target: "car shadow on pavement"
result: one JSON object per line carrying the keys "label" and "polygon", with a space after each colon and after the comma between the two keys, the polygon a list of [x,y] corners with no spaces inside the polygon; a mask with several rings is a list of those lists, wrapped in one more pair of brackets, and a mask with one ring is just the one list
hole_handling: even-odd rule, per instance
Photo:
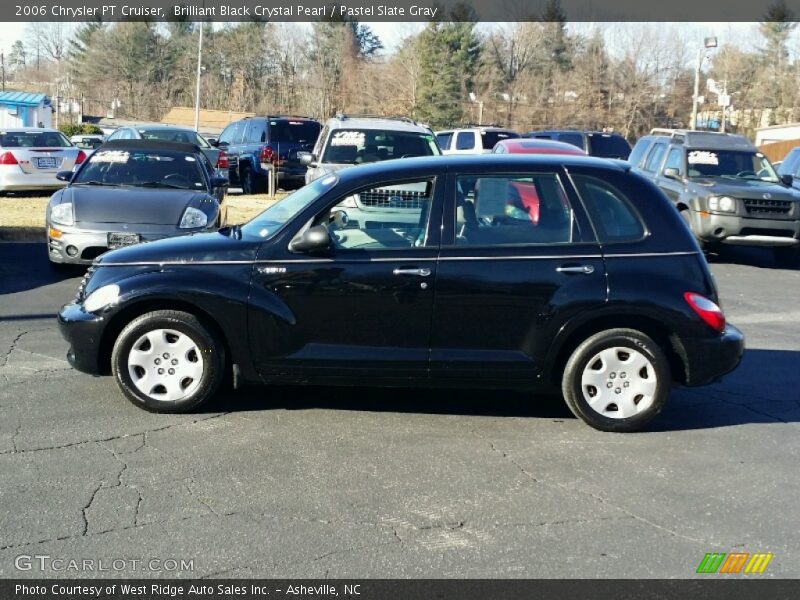
{"label": "car shadow on pavement", "polygon": [[796,270],[800,269],[800,264],[790,267],[780,266],[776,262],[771,248],[735,246],[721,246],[709,252],[705,255],[709,264],[722,263],[731,263],[746,266],[761,268],[781,270]]}
{"label": "car shadow on pavement", "polygon": [[2,257],[0,264],[0,295],[15,293],[38,288],[74,278],[81,277],[86,273],[86,267],[74,266],[59,266],[57,271],[50,265],[47,256],[47,248],[45,243],[0,243],[0,253]]}
{"label": "car shadow on pavement", "polygon": [[[560,396],[493,389],[484,390],[308,386],[252,386],[236,391],[223,392],[205,408],[204,412],[257,411],[279,408],[290,410],[324,409],[334,410],[501,417],[523,417],[561,421],[575,419]],[[800,351],[749,349],[740,367],[719,383],[699,388],[675,388],[661,415],[646,428],[647,432],[660,432],[719,428],[739,425],[800,422]]]}

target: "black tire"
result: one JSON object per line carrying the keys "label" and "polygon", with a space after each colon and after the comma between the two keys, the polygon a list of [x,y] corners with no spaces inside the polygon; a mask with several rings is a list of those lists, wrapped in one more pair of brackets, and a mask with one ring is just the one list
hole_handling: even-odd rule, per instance
{"label": "black tire", "polygon": [[266,192],[266,182],[262,181],[251,167],[245,167],[242,176],[242,190],[244,195],[252,195]]}
{"label": "black tire", "polygon": [[778,267],[790,269],[800,267],[800,248],[796,247],[778,247],[773,249],[774,261]]}
{"label": "black tire", "polygon": [[[595,429],[612,432],[630,432],[640,430],[655,417],[659,414],[670,394],[671,382],[671,374],[668,360],[661,348],[648,336],[636,330],[628,329],[611,329],[594,334],[579,345],[573,352],[566,364],[562,378],[562,394],[570,410],[578,417]],[[613,348],[619,348],[622,354],[626,348],[636,351],[649,361],[655,378],[654,392],[650,396],[652,400],[649,405],[630,417],[609,417],[591,407],[584,392],[582,380],[585,370],[590,367],[589,363],[601,352]],[[627,373],[611,371],[608,376],[616,378],[616,383],[610,378],[607,383],[609,396],[616,392],[622,400],[626,398],[625,389],[613,387],[624,381],[623,377],[628,377],[628,384],[635,386],[637,381],[649,379],[636,374],[637,380],[633,380]],[[636,396],[630,399],[638,407],[640,402],[645,400]],[[610,402],[605,409],[611,408],[610,414],[614,412],[614,403]],[[587,394],[592,390],[590,385]]]}
{"label": "black tire", "polygon": [[[199,407],[213,397],[224,379],[226,366],[224,346],[214,333],[195,316],[186,312],[169,310],[160,310],[144,314],[135,319],[124,328],[115,341],[111,359],[112,372],[119,388],[125,397],[135,405],[151,412],[168,413],[189,412]],[[144,393],[135,385],[128,367],[128,359],[133,346],[144,334],[160,329],[173,330],[185,335],[197,346],[203,359],[202,374],[192,392],[185,397],[175,400],[158,399]]]}

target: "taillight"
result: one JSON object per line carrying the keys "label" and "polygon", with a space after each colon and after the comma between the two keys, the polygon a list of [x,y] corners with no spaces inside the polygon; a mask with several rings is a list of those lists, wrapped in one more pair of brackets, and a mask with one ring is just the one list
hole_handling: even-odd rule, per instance
{"label": "taillight", "polygon": [[261,163],[265,163],[272,162],[276,158],[272,149],[270,146],[263,146],[259,154],[259,160]]}
{"label": "taillight", "polygon": [[684,292],[684,298],[689,305],[698,316],[708,325],[717,332],[721,333],[725,330],[726,322],[725,316],[720,307],[711,300],[695,292]]}
{"label": "taillight", "polygon": [[0,155],[0,165],[17,165],[18,162],[14,155],[10,152],[5,152]]}
{"label": "taillight", "polygon": [[216,166],[217,169],[229,169],[229,161],[227,155],[225,151],[221,151],[218,157],[218,160]]}
{"label": "taillight", "polygon": [[85,153],[81,150],[80,149],[75,160],[75,164],[78,165],[85,161],[87,157]]}

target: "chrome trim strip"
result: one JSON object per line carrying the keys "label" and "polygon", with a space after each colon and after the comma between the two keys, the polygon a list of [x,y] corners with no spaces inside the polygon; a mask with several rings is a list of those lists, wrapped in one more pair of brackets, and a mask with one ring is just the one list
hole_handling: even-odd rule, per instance
{"label": "chrome trim strip", "polygon": [[[518,256],[454,256],[432,257],[391,257],[338,259],[341,262],[422,262],[475,260],[479,261],[500,260],[548,260],[561,259],[565,260],[586,259],[645,257],[690,256],[697,255],[698,251],[677,251],[673,252],[660,252],[601,254],[528,255]],[[337,259],[324,258],[314,259],[278,259],[247,261],[161,261],[120,263],[108,262],[94,263],[94,267],[119,266],[194,266],[217,265],[285,264],[320,264],[337,262]]]}

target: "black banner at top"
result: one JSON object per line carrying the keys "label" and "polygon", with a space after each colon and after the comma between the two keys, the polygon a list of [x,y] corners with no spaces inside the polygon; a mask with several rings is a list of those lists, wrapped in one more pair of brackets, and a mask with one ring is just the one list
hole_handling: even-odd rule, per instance
{"label": "black banner at top", "polygon": [[304,22],[347,19],[394,22],[474,20],[488,22],[516,22],[553,20],[563,15],[569,22],[588,22],[662,21],[669,22],[755,22],[781,15],[780,20],[794,20],[800,15],[800,0],[769,0],[762,2],[747,0],[706,1],[686,0],[564,0],[554,3],[548,0],[229,0],[110,0],[103,2],[96,0],[4,0],[0,5],[0,22],[61,21],[82,22],[95,20],[110,21],[205,21],[228,22],[261,21],[287,21]]}

